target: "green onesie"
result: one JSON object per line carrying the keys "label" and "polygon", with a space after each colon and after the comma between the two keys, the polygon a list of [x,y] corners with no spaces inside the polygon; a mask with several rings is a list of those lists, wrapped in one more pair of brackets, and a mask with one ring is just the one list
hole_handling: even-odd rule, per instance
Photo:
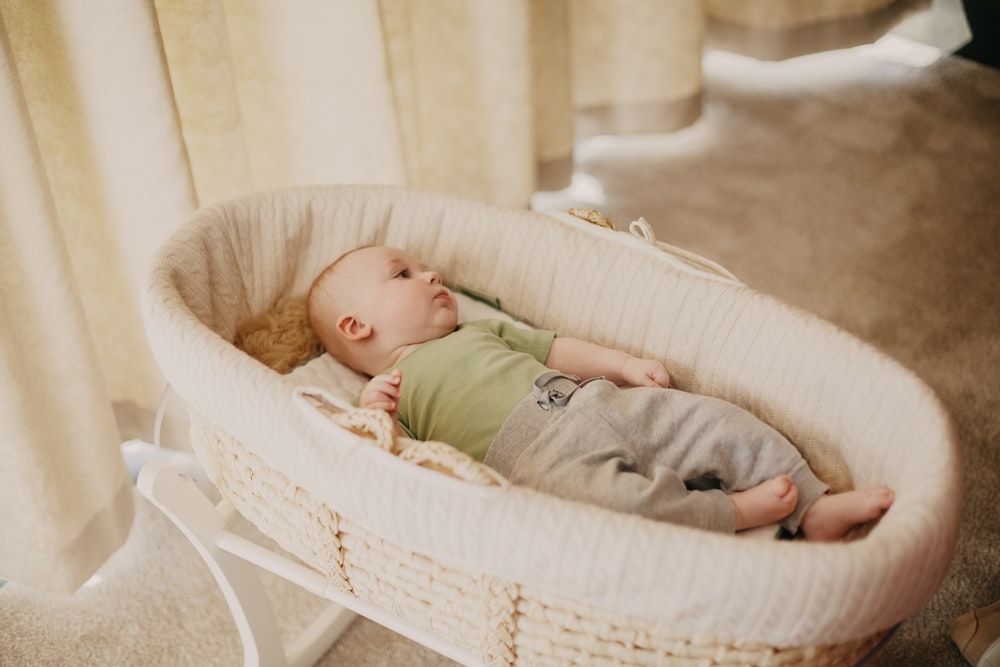
{"label": "green onesie", "polygon": [[494,437],[512,410],[532,391],[534,380],[549,369],[543,366],[555,335],[552,331],[525,329],[501,320],[482,320],[462,324],[452,334],[422,344],[394,367],[402,371],[402,392],[398,410],[400,424],[409,437],[421,440],[440,440],[456,446],[481,462]]}

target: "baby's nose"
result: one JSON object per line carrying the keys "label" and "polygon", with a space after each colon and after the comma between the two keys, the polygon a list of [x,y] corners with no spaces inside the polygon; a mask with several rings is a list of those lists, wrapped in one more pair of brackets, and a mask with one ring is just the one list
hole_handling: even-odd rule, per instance
{"label": "baby's nose", "polygon": [[426,281],[427,279],[430,284],[441,284],[442,280],[439,274],[435,271],[425,271],[424,273]]}

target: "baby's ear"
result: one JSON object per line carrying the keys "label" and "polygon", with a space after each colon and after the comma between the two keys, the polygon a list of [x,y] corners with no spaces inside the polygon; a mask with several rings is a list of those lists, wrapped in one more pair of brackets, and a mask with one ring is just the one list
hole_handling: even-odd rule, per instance
{"label": "baby's ear", "polygon": [[371,326],[362,322],[352,315],[343,315],[337,320],[336,327],[344,338],[351,341],[359,341],[369,337],[372,333]]}

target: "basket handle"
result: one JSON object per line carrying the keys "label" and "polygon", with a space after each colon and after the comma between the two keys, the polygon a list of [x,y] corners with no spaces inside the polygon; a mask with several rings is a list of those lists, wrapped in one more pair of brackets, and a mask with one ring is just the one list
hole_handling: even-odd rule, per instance
{"label": "basket handle", "polygon": [[[689,251],[657,240],[654,231],[644,217],[640,217],[629,224],[627,233],[668,255],[678,265],[685,269],[693,269],[701,273],[735,283],[742,284],[731,272],[715,262]],[[614,223],[602,213],[594,209],[584,208],[570,208],[565,211],[550,211],[549,215],[565,222],[585,221],[598,228],[618,232]]]}
{"label": "basket handle", "polygon": [[715,262],[690,251],[657,240],[654,231],[645,218],[641,217],[629,223],[629,232],[635,236],[706,273],[712,274],[736,282],[741,282],[729,270]]}

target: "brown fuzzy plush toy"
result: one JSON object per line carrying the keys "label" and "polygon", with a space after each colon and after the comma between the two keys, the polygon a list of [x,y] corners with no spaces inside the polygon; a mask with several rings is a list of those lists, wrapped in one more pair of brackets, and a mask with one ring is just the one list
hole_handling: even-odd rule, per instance
{"label": "brown fuzzy plush toy", "polygon": [[324,348],[308,322],[305,296],[282,299],[266,311],[239,324],[235,337],[234,345],[279,373],[285,373],[323,353]]}

